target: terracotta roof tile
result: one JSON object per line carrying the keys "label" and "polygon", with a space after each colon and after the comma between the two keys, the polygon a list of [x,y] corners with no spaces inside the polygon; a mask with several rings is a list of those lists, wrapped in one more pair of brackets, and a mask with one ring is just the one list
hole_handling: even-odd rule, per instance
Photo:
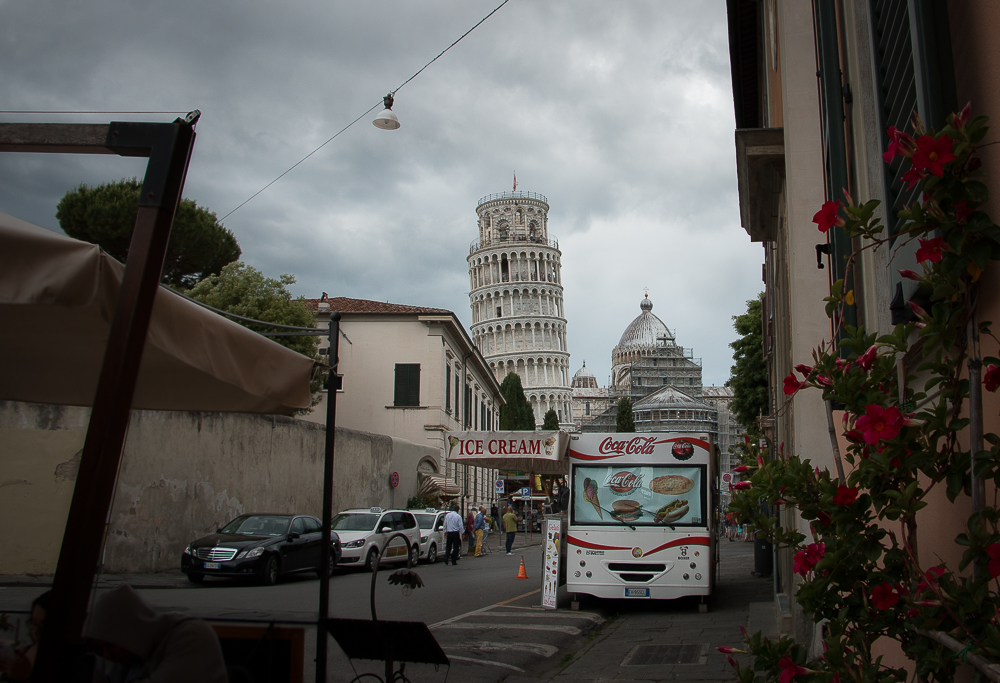
{"label": "terracotta roof tile", "polygon": [[[410,314],[433,315],[454,315],[451,311],[445,309],[422,307],[343,297],[329,297],[325,300],[331,305],[329,309],[349,314]],[[317,312],[321,299],[302,299],[311,312]]]}

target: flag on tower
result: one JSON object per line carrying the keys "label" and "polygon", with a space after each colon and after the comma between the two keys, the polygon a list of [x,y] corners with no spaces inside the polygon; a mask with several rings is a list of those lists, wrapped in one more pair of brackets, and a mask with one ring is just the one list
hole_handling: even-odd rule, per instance
{"label": "flag on tower", "polygon": [[516,191],[517,187],[516,171],[515,170],[513,177],[513,191]]}

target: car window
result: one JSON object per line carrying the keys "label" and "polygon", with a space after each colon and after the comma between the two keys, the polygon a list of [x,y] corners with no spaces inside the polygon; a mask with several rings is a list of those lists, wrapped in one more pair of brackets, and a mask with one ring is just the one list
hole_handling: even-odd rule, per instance
{"label": "car window", "polygon": [[382,516],[381,520],[378,525],[378,529],[380,532],[383,528],[388,527],[390,531],[394,530],[395,526],[393,513],[387,513]]}
{"label": "car window", "polygon": [[284,535],[289,523],[290,517],[270,515],[247,515],[236,518],[222,529],[222,533],[249,535],[274,536]]}
{"label": "car window", "polygon": [[339,531],[370,531],[374,530],[379,519],[379,515],[371,513],[340,513],[334,517],[331,523],[331,529]]}
{"label": "car window", "polygon": [[413,514],[406,512],[401,512],[396,514],[400,515],[399,516],[399,522],[402,526],[403,529],[412,529],[417,527],[417,524]]}
{"label": "car window", "polygon": [[437,520],[435,527],[435,530],[439,530],[443,529],[444,525],[444,515],[440,515]]}
{"label": "car window", "polygon": [[303,517],[298,517],[293,520],[291,527],[291,533],[296,533],[301,534],[305,533],[305,525]]}
{"label": "car window", "polygon": [[431,529],[434,527],[435,515],[428,513],[415,513],[414,516],[416,519],[417,523],[421,529]]}
{"label": "car window", "polygon": [[309,517],[305,517],[301,519],[303,519],[305,526],[305,533],[313,533],[321,531],[322,527],[321,522],[314,518]]}

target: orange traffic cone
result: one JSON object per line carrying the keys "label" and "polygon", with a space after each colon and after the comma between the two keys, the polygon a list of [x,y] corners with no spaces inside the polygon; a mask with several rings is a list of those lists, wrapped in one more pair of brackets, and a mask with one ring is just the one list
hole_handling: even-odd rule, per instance
{"label": "orange traffic cone", "polygon": [[526,579],[530,578],[527,575],[523,555],[521,558],[519,572],[516,578],[519,579]]}

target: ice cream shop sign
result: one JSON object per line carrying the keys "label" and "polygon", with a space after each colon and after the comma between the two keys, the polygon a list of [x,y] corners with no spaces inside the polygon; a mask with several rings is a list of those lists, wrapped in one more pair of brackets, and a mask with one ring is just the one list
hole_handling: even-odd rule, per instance
{"label": "ice cream shop sign", "polygon": [[564,455],[568,439],[566,434],[558,431],[513,431],[509,432],[450,432],[445,435],[445,457],[452,461],[490,467],[507,467],[540,473],[556,473],[566,471]]}

